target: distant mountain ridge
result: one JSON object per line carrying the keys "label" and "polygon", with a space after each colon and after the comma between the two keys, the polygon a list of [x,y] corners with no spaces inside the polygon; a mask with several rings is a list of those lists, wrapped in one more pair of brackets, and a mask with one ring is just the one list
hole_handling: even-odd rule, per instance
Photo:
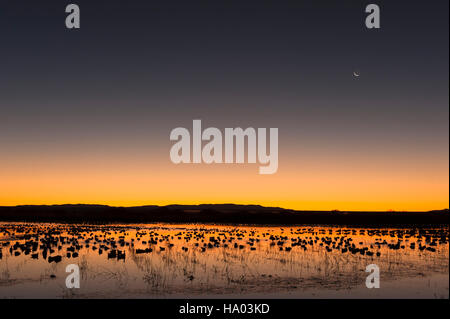
{"label": "distant mountain ridge", "polygon": [[91,204],[65,204],[63,205],[36,205],[0,206],[0,221],[54,222],[87,223],[111,223],[115,222],[134,223],[150,223],[157,222],[180,223],[208,223],[274,225],[314,224],[378,226],[387,225],[449,225],[449,209],[424,212],[396,212],[332,211],[299,211],[277,207],[267,207],[256,205],[216,204],[183,205],[119,207]]}

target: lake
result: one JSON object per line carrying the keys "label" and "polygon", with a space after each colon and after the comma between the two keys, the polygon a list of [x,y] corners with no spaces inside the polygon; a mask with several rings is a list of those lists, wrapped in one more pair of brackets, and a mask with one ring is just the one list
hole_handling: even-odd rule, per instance
{"label": "lake", "polygon": [[[374,229],[321,226],[285,226],[268,227],[252,226],[145,224],[89,225],[26,223],[0,223],[0,298],[243,298],[449,298],[449,228],[378,228]],[[70,264],[78,265],[80,274],[80,288],[70,289],[66,288],[66,267]],[[366,284],[366,266],[376,264],[380,272],[380,288],[367,289]]]}

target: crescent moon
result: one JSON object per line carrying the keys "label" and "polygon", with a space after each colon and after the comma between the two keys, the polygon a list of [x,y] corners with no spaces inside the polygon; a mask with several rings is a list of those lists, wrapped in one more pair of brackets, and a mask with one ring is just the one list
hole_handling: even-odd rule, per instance
{"label": "crescent moon", "polygon": [[361,75],[357,74],[359,73],[353,72],[353,74],[355,77],[359,77]]}

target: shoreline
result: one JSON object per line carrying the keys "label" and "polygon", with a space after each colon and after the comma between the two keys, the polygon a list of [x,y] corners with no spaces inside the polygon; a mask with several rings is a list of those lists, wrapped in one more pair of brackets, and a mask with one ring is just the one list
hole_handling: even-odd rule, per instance
{"label": "shoreline", "polygon": [[265,207],[254,205],[185,205],[126,207],[117,207],[98,205],[70,205],[34,206],[0,206],[0,222],[32,222],[80,224],[112,224],[117,223],[136,224],[155,223],[188,224],[233,225],[240,226],[248,225],[259,226],[293,226],[320,225],[358,227],[414,227],[449,226],[450,216],[448,209],[439,211],[419,212],[373,212],[341,211],[300,211],[271,207]]}

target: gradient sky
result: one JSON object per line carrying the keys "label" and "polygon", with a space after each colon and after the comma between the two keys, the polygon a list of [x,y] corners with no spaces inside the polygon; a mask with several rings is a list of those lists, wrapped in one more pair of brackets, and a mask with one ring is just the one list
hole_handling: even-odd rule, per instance
{"label": "gradient sky", "polygon": [[[23,1],[3,0],[0,4],[0,205],[82,203],[121,205],[212,203],[249,203],[299,209],[384,210],[423,210],[447,208],[449,204],[449,4],[447,0],[421,1],[160,1]],[[258,164],[175,165],[169,159],[169,132],[177,126],[192,128],[192,119],[201,119],[204,127],[279,127],[279,169],[275,175],[258,175]],[[365,5],[376,2],[381,8],[381,30],[365,29]],[[77,3],[81,10],[81,30],[65,29],[65,5]],[[353,71],[361,72],[358,79],[352,75]]]}

